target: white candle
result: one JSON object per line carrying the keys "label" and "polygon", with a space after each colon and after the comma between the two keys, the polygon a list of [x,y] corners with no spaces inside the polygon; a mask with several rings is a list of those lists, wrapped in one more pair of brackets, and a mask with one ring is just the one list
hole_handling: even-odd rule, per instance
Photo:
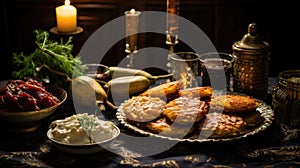
{"label": "white candle", "polygon": [[67,33],[76,31],[77,25],[77,11],[75,7],[71,5],[69,0],[65,0],[65,5],[60,6],[56,8],[57,29],[60,32]]}
{"label": "white candle", "polygon": [[136,52],[137,48],[137,39],[138,35],[137,34],[138,32],[139,16],[142,13],[139,11],[134,10],[136,9],[132,9],[129,11],[125,11],[126,19],[126,47],[125,52],[130,53]]}

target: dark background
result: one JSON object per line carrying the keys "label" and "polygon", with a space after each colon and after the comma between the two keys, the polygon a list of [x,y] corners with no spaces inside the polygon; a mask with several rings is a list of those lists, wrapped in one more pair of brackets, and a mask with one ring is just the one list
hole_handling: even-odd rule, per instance
{"label": "dark background", "polygon": [[[247,28],[250,23],[257,23],[261,37],[270,44],[271,48],[269,76],[276,77],[281,71],[289,69],[300,69],[298,61],[298,46],[299,36],[297,8],[293,1],[289,1],[237,0],[182,0],[180,6],[180,15],[194,23],[206,33],[213,43],[218,51],[232,53],[232,44],[240,40],[247,31]],[[35,48],[33,30],[38,28],[48,30],[56,26],[55,7],[63,4],[65,0],[2,0],[0,3],[0,32],[1,36],[0,43],[0,80],[9,79],[13,68],[11,60],[12,53],[18,53],[23,51],[26,54],[33,52]],[[74,46],[74,56],[78,53],[81,47],[91,34],[101,26],[115,18],[124,15],[124,11],[132,9],[143,11],[153,10],[158,11],[166,11],[166,0],[71,0],[71,4],[77,7],[78,15],[78,25],[84,28],[84,32],[74,36],[73,40]],[[163,48],[169,48],[165,43],[165,36],[150,33],[140,35],[139,48],[157,46]],[[114,65],[125,56],[124,49],[124,41],[119,41],[106,55],[102,63],[109,65]],[[176,48],[177,51],[189,50],[183,45],[179,44]],[[62,37],[51,33],[51,38],[58,39]]]}

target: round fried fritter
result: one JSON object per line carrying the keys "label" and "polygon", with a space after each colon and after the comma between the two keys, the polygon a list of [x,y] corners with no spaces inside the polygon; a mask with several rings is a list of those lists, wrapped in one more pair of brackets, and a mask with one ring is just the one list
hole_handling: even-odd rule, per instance
{"label": "round fried fritter", "polygon": [[149,121],[146,125],[147,129],[148,127],[152,132],[157,133],[161,133],[159,132],[168,131],[166,130],[170,129],[171,126],[170,125],[167,121],[165,117],[162,117],[157,120],[150,122]]}
{"label": "round fried fritter", "polygon": [[212,95],[213,90],[212,87],[208,86],[202,86],[198,87],[190,88],[179,90],[179,96],[186,96],[193,97],[197,97],[201,99],[206,99],[211,97]]}
{"label": "round fried fritter", "polygon": [[179,123],[180,124],[193,123],[198,121],[203,118],[208,111],[208,106],[206,102],[202,101],[198,98],[193,97],[189,97],[183,96],[184,97],[179,97],[169,102],[166,106],[163,113],[166,116],[173,122]]}
{"label": "round fried fritter", "polygon": [[161,116],[162,113],[164,108],[165,108],[166,102],[157,97],[138,96],[134,96],[123,104],[122,110],[126,116],[126,118],[132,121],[142,122],[146,122],[151,121]]}
{"label": "round fried fritter", "polygon": [[259,105],[259,102],[255,99],[249,96],[243,95],[221,95],[213,97],[209,103],[211,109],[218,110],[224,109],[222,110],[225,112],[240,112],[251,111],[255,111]]}
{"label": "round fried fritter", "polygon": [[167,136],[176,137],[182,138],[192,133],[194,127],[190,126],[191,127],[188,127],[184,125],[173,124],[168,121],[165,116],[163,116],[157,120],[149,122],[146,125],[146,127],[152,131],[154,133],[163,135]]}
{"label": "round fried fritter", "polygon": [[211,132],[210,138],[211,137],[218,137],[235,136],[240,134],[243,133],[243,130],[247,123],[242,118],[238,116],[225,114],[221,113],[214,112],[212,113],[208,113],[205,118],[200,125],[199,129],[203,131]]}
{"label": "round fried fritter", "polygon": [[164,83],[153,87],[140,94],[140,96],[147,96],[154,97],[158,97],[166,101],[168,101],[172,99],[178,95],[178,91],[180,88],[180,81],[174,81],[172,82]]}

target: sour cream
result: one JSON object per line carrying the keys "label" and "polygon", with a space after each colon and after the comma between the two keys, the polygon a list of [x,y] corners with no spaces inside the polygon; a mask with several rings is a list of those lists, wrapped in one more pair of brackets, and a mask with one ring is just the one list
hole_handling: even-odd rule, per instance
{"label": "sour cream", "polygon": [[109,121],[100,120],[99,118],[93,115],[89,115],[88,113],[81,113],[83,114],[78,114],[67,117],[65,119],[57,120],[53,121],[50,125],[50,129],[52,129],[52,133],[53,139],[57,141],[62,143],[73,144],[87,144],[91,143],[104,141],[113,138],[116,133],[116,131],[113,123]]}

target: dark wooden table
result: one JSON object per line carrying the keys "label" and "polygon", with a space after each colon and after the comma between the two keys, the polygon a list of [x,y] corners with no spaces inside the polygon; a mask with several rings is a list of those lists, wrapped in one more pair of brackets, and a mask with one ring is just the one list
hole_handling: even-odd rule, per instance
{"label": "dark wooden table", "polygon": [[[55,145],[45,136],[51,121],[75,114],[75,111],[71,100],[67,100],[60,109],[59,109],[52,115],[43,121],[38,129],[34,131],[24,133],[8,131],[10,126],[1,124],[0,153],[0,167],[41,167],[45,168],[60,167],[118,167],[300,167],[300,134],[299,129],[293,129],[280,123],[275,119],[269,128],[253,136],[242,139],[224,142],[196,143],[179,142],[164,152],[151,156],[141,157],[134,151],[129,150],[122,146],[122,141],[116,141],[114,146],[121,150],[122,156],[108,150],[102,151],[98,153],[85,155],[68,154],[57,149]],[[142,136],[129,130],[119,123],[114,114],[114,110],[104,115],[119,127],[122,133],[131,135]],[[270,90],[275,85],[270,85]]]}

